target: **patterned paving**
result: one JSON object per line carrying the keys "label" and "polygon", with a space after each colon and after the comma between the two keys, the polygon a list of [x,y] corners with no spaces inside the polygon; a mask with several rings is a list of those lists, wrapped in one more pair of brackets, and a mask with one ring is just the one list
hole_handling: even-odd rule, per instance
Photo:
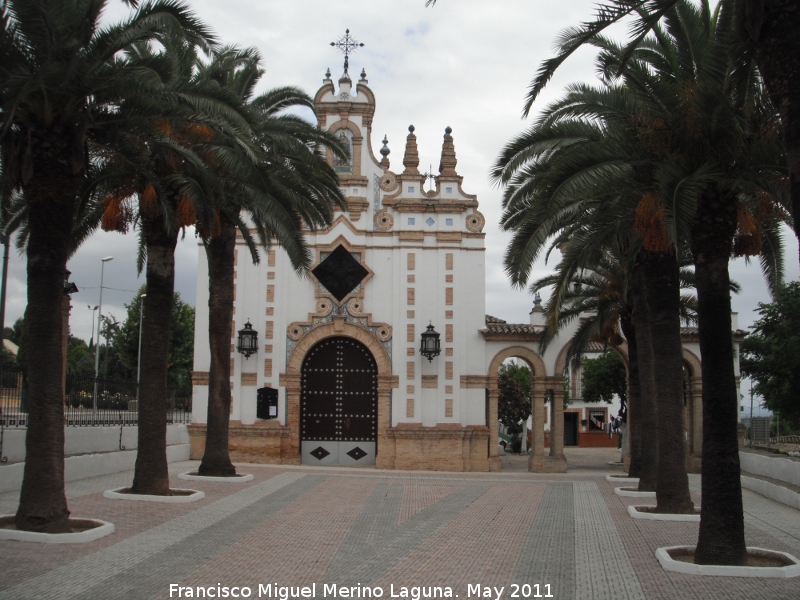
{"label": "patterned paving", "polygon": [[[653,554],[658,546],[695,543],[698,524],[631,520],[626,507],[642,500],[615,496],[601,466],[582,463],[586,467],[565,475],[535,475],[520,471],[486,474],[391,472],[365,469],[247,466],[240,470],[254,473],[255,480],[240,485],[190,482],[207,495],[198,503],[169,505],[103,499],[102,490],[130,483],[131,472],[90,479],[67,485],[73,516],[101,518],[116,523],[115,535],[84,545],[46,545],[1,541],[0,599],[143,599],[179,597],[175,586],[190,587],[196,598],[198,586],[216,595],[218,587],[249,586],[252,598],[296,597],[301,586],[316,586],[316,597],[376,597],[425,597],[426,592],[450,593],[459,598],[533,598],[538,593],[561,599],[800,599],[800,580],[759,580],[694,577],[663,572]],[[800,556],[800,512],[745,490],[746,530],[749,544],[784,550]],[[13,513],[17,499],[15,493],[0,494],[0,511]],[[197,463],[170,465],[175,488],[188,485],[174,476]],[[698,500],[699,478],[691,476],[693,496]],[[336,584],[337,596],[323,586]]]}

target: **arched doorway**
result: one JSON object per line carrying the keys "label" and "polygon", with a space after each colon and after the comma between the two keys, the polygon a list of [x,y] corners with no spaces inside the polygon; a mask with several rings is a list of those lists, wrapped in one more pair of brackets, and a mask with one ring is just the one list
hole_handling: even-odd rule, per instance
{"label": "arched doorway", "polygon": [[378,369],[374,358],[368,348],[358,341],[349,337],[330,337],[319,342],[310,349],[304,358],[301,371],[300,424],[301,459],[303,464],[320,464],[369,465],[375,464],[376,452],[378,405]]}

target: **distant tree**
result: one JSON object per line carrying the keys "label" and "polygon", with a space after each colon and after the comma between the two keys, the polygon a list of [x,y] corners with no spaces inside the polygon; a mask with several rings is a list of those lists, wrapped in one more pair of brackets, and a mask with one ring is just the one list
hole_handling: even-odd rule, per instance
{"label": "distant tree", "polygon": [[85,341],[70,334],[68,338],[67,370],[69,374],[92,377],[94,370],[94,355],[91,349],[87,345]]}
{"label": "distant tree", "polygon": [[3,337],[8,340],[20,346],[21,341],[24,336],[23,330],[24,326],[24,318],[18,318],[14,323],[12,327],[5,327]]}
{"label": "distant tree", "polygon": [[498,418],[507,426],[509,435],[519,434],[522,430],[519,422],[527,419],[531,413],[531,371],[526,367],[511,363],[501,365],[499,373]]}
{"label": "distant tree", "polygon": [[742,372],[756,382],[753,390],[764,398],[763,405],[773,411],[779,411],[782,427],[784,420],[796,430],[800,425],[800,282],[793,282],[783,286],[777,301],[768,304],[760,303],[757,311],[761,318],[754,323],[753,332],[745,338],[740,347]]}
{"label": "distant tree", "polygon": [[624,363],[617,353],[613,351],[608,351],[596,358],[583,360],[582,379],[582,399],[586,402],[605,402],[611,405],[615,395],[619,396],[623,409],[627,405],[627,373]]}
{"label": "distant tree", "polygon": [[[191,397],[191,372],[193,364],[194,332],[194,323],[195,313],[194,308],[181,300],[180,294],[176,292],[173,296],[169,351],[168,386],[180,397]],[[139,353],[139,335],[141,296],[146,293],[146,287],[142,286],[130,304],[126,304],[127,313],[125,319],[114,336],[113,349],[122,367],[129,373],[128,377],[136,377]]]}

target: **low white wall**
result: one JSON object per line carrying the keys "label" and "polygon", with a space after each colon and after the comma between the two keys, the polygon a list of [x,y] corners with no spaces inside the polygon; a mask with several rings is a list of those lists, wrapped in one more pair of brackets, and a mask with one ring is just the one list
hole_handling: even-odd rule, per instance
{"label": "low white wall", "polygon": [[791,460],[786,458],[770,457],[748,452],[739,452],[740,460],[741,470],[754,474],[768,477],[786,482],[795,485],[800,486],[800,462]]}
{"label": "low white wall", "polygon": [[[123,451],[119,450],[119,427],[65,427],[65,478],[67,482],[134,469],[135,464],[138,432],[138,427],[123,427],[123,444],[127,449]],[[4,455],[9,456],[9,462],[0,466],[0,492],[16,490],[21,487],[24,465],[24,445],[25,430],[4,430]],[[173,425],[167,427],[167,458],[169,463],[189,460],[190,450],[188,431],[186,425]]]}
{"label": "low white wall", "polygon": [[748,489],[766,497],[799,510],[800,510],[800,494],[789,489],[763,480],[745,476],[741,476],[741,483],[743,488]]}

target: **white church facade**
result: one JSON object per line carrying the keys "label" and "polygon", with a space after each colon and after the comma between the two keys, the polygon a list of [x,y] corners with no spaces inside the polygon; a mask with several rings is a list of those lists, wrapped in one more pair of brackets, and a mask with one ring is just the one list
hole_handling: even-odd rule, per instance
{"label": "white church facade", "polygon": [[[380,160],[373,153],[372,126],[377,102],[363,71],[355,87],[346,75],[335,84],[328,74],[314,99],[319,125],[341,137],[351,148],[351,160],[333,162],[349,204],[346,211],[337,213],[330,229],[306,233],[314,264],[306,277],[298,277],[280,247],[275,247],[254,267],[242,239],[238,239],[235,272],[234,319],[231,329],[231,381],[230,450],[233,461],[323,465],[375,465],[380,468],[467,471],[499,470],[497,405],[499,365],[510,356],[523,359],[533,370],[534,399],[531,471],[564,471],[564,347],[572,332],[568,331],[541,356],[537,350],[544,319],[540,307],[532,310],[530,324],[509,324],[485,315],[485,222],[476,197],[463,190],[451,128],[445,128],[438,174],[426,191],[426,175],[420,172],[414,127],[409,127],[401,168],[391,169],[385,137]],[[200,458],[204,449],[209,367],[207,266],[201,245],[198,267],[191,437],[193,458]],[[689,398],[690,453],[699,463],[699,384],[694,383]],[[236,335],[248,322],[258,333],[258,352],[247,358],[236,351]],[[420,354],[420,336],[431,324],[440,335],[440,355],[428,359]],[[273,400],[270,413],[259,410],[259,392]],[[687,360],[699,366],[699,351],[687,345]],[[554,441],[545,452],[545,419]],[[550,389],[556,401],[545,406],[544,397]]]}

